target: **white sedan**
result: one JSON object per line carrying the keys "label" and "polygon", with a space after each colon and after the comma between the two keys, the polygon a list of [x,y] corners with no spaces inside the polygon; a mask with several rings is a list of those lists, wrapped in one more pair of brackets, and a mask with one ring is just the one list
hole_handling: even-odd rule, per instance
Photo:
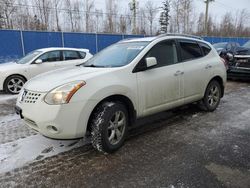
{"label": "white sedan", "polygon": [[16,62],[0,64],[0,91],[4,89],[7,93],[14,94],[18,94],[26,81],[33,77],[37,75],[48,71],[70,66],[73,66],[81,64],[85,62],[93,56],[88,49],[64,48],[45,48],[43,49],[39,49],[31,52]]}

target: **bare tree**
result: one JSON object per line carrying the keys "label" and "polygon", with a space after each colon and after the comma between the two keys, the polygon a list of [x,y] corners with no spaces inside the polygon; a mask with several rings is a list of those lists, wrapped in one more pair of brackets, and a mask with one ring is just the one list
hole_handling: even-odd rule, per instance
{"label": "bare tree", "polygon": [[247,23],[249,23],[250,19],[250,14],[246,9],[242,9],[240,12],[236,12],[235,19],[235,24],[234,28],[235,26],[236,31],[235,35],[238,36],[240,36],[243,32],[244,28],[244,24]]}
{"label": "bare tree", "polygon": [[105,31],[110,33],[114,33],[116,29],[115,28],[115,18],[117,14],[117,5],[115,0],[106,0],[106,20],[107,24],[105,28]]}
{"label": "bare tree", "polygon": [[60,0],[53,0],[53,6],[55,14],[56,25],[56,29],[57,31],[61,31],[61,28],[59,22],[59,10],[61,6],[60,6],[62,1]]}
{"label": "bare tree", "polygon": [[91,12],[94,10],[94,1],[92,0],[84,0],[84,6],[85,22],[85,28],[86,32],[90,32],[90,28],[89,28],[90,26],[90,22],[91,24],[90,19]]}
{"label": "bare tree", "polygon": [[173,12],[174,12],[173,19],[171,19],[173,27],[173,32],[181,33],[180,32],[180,15],[182,14],[181,9],[181,0],[175,0],[175,2],[174,0],[172,4]]}
{"label": "bare tree", "polygon": [[34,0],[35,5],[37,6],[38,11],[39,15],[38,13],[38,19],[39,17],[41,21],[43,26],[42,27],[41,29],[44,30],[48,30],[49,28],[49,19],[51,11],[50,5],[50,1],[48,0]]}
{"label": "bare tree", "polygon": [[103,21],[103,14],[102,10],[95,9],[96,14],[95,15],[95,23],[96,27],[95,28],[97,34],[102,28],[102,25],[101,24]]}
{"label": "bare tree", "polygon": [[1,8],[2,12],[2,16],[5,21],[4,21],[6,28],[11,29],[13,28],[12,21],[12,16],[15,11],[16,13],[17,8],[18,7],[14,6],[15,2],[15,0],[0,0]]}
{"label": "bare tree", "polygon": [[146,17],[147,16],[144,8],[140,8],[138,12],[138,16],[139,22],[138,20],[139,33],[145,35],[146,33],[147,20]]}
{"label": "bare tree", "polygon": [[73,5],[71,0],[65,0],[65,9],[67,6],[67,14],[68,14],[71,27],[71,31],[75,32],[73,31],[75,31],[74,25],[74,22],[73,13],[74,15],[73,10]]}
{"label": "bare tree", "polygon": [[153,23],[157,12],[156,11],[157,8],[156,7],[152,1],[148,0],[145,5],[147,18],[150,23],[150,35],[154,34],[153,33]]}

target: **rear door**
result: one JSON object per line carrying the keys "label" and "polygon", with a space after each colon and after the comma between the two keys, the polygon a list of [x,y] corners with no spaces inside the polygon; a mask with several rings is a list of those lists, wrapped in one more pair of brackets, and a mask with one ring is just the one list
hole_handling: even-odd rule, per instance
{"label": "rear door", "polygon": [[[206,48],[205,43],[203,46],[198,44],[196,41],[188,40],[179,40],[179,50],[181,54],[181,57],[183,65],[184,75],[183,73],[184,87],[184,103],[187,103],[192,102],[198,100],[203,96],[204,88],[205,88],[207,83],[211,76],[212,65],[205,53],[209,53],[211,49],[210,50]],[[203,48],[207,49],[207,50],[203,52]],[[209,45],[208,48],[210,48]]]}
{"label": "rear door", "polygon": [[168,40],[159,43],[154,46],[141,61],[139,64],[145,62],[145,58],[150,57],[155,57],[157,61],[157,66],[153,67],[141,72],[137,72],[137,78],[139,102],[140,110],[139,114],[143,116],[155,113],[183,104],[182,87],[182,68],[183,70],[182,64],[178,63],[178,59],[176,46],[176,42],[173,40]]}

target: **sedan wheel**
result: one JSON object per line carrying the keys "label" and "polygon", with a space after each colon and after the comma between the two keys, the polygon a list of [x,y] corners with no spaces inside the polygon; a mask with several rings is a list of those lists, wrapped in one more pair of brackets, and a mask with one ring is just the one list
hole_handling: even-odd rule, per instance
{"label": "sedan wheel", "polygon": [[19,76],[13,76],[9,77],[5,82],[5,86],[4,87],[6,92],[12,94],[18,94],[21,90],[23,86],[25,83],[25,79]]}

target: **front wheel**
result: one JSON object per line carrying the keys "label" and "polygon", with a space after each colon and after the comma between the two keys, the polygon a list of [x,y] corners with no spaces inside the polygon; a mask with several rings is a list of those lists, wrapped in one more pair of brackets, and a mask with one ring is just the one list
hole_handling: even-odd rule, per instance
{"label": "front wheel", "polygon": [[22,77],[17,75],[13,75],[13,76],[8,77],[5,82],[4,87],[4,88],[7,93],[14,94],[18,94],[21,90],[26,80]]}
{"label": "front wheel", "polygon": [[220,85],[217,80],[212,80],[208,85],[206,90],[205,93],[204,97],[201,102],[202,104],[202,106],[205,111],[209,111],[211,112],[215,110],[218,106],[220,102],[222,91],[222,89]]}
{"label": "front wheel", "polygon": [[106,153],[111,153],[119,149],[124,143],[127,134],[128,120],[128,113],[126,108],[123,104],[119,103],[111,102],[105,102],[99,106],[93,116],[91,122],[91,140],[93,147],[99,151]]}

